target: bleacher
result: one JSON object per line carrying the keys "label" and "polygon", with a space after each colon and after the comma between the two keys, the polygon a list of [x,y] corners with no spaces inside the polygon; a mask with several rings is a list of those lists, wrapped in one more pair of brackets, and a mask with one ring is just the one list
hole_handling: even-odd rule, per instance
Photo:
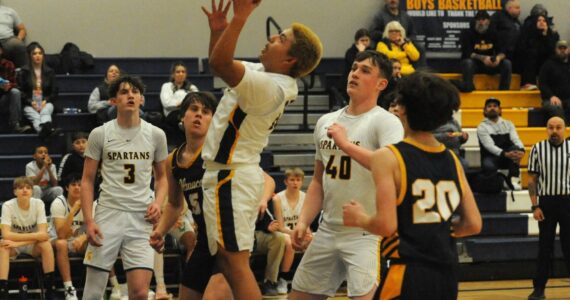
{"label": "bleacher", "polygon": [[[458,241],[462,271],[460,276],[465,280],[531,278],[534,272],[538,241],[537,224],[530,214],[530,202],[527,191],[514,192],[514,202],[509,193],[493,194],[475,194],[476,199],[483,216],[483,230],[480,235]],[[49,141],[48,146],[55,162],[59,163],[60,157],[68,151],[68,133],[77,130],[88,131],[96,126],[95,116],[87,112],[87,101],[92,89],[100,83],[109,64],[114,63],[130,74],[141,76],[147,88],[144,110],[162,112],[159,95],[161,85],[168,81],[170,65],[175,61],[182,60],[187,64],[189,80],[203,90],[212,91],[220,97],[223,84],[209,72],[207,60],[195,58],[96,58],[94,69],[88,74],[58,75],[59,98],[55,105],[56,109],[54,121],[66,134]],[[262,155],[262,167],[275,178],[278,190],[283,189],[283,170],[289,166],[299,166],[306,172],[305,189],[312,178],[315,150],[312,131],[318,118],[338,104],[330,89],[337,84],[344,65],[343,58],[324,58],[313,74],[299,81],[299,96],[297,101],[288,106],[274,133],[270,137],[268,146]],[[468,173],[476,172],[480,164],[480,153],[475,128],[483,118],[484,100],[491,96],[500,99],[504,117],[513,121],[528,151],[534,143],[545,138],[544,117],[540,109],[541,103],[538,91],[518,91],[519,76],[513,75],[511,91],[495,91],[498,80],[497,76],[477,75],[475,79],[476,88],[482,89],[461,96],[461,110],[454,116],[469,134],[469,141],[464,145],[465,155],[471,167]],[[34,147],[42,143],[36,134],[0,134],[0,143],[5,146],[0,148],[0,201],[12,198],[12,180],[24,171],[25,164],[31,160]],[[79,108],[82,113],[64,114],[62,109],[67,107]],[[526,186],[526,174],[527,156],[522,162],[523,186]],[[11,267],[10,280],[14,285],[19,266]],[[176,271],[165,276],[176,279],[178,268],[165,267],[165,272]],[[457,79],[458,73],[439,73],[444,78]],[[560,246],[557,241],[555,256],[559,265],[561,256]],[[78,262],[73,264],[74,282],[77,274],[82,275],[76,269],[82,265]],[[172,254],[166,266],[177,264],[176,255]],[[560,276],[564,272],[559,268],[554,268],[554,276]]]}

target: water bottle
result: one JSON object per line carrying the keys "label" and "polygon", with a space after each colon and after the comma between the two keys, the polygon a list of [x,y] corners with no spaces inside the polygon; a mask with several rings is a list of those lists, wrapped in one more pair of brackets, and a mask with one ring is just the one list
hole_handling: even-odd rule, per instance
{"label": "water bottle", "polygon": [[43,99],[42,95],[42,91],[41,88],[35,88],[32,95],[32,100],[39,106],[37,107],[41,107]]}
{"label": "water bottle", "polygon": [[19,284],[19,291],[20,299],[22,300],[26,300],[28,299],[27,295],[28,289],[28,278],[22,275],[18,280]]}

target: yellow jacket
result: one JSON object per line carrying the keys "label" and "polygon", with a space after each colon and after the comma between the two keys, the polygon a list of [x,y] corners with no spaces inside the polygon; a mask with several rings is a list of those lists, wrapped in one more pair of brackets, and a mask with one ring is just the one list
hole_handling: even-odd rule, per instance
{"label": "yellow jacket", "polygon": [[391,49],[382,41],[377,44],[376,50],[381,53],[385,54],[389,59],[394,59],[398,60],[402,64],[401,71],[402,75],[408,75],[414,72],[415,70],[410,61],[416,62],[420,58],[420,54],[416,47],[411,42],[407,42],[401,47],[394,43],[390,43]]}

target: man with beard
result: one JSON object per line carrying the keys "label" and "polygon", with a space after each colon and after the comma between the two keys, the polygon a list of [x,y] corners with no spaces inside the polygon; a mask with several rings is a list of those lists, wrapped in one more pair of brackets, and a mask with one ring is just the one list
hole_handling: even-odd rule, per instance
{"label": "man with beard", "polygon": [[560,225],[560,240],[567,267],[570,272],[570,176],[569,172],[570,156],[570,141],[565,139],[565,121],[559,117],[551,117],[547,123],[547,129],[548,139],[536,143],[532,148],[529,159],[529,169],[528,190],[531,201],[531,208],[534,219],[538,221],[539,231],[539,246],[536,276],[533,281],[534,291],[529,295],[528,299],[545,299],[544,291],[550,270],[552,254],[554,250],[554,243],[557,225]]}
{"label": "man with beard", "polygon": [[520,190],[520,161],[524,155],[524,146],[517,134],[515,127],[511,121],[501,118],[501,114],[500,101],[495,98],[490,98],[485,101],[484,113],[485,119],[481,122],[477,128],[477,134],[480,146],[481,158],[481,165],[484,173],[488,175],[498,171],[498,169],[508,169],[508,177],[516,190]]}
{"label": "man with beard", "polygon": [[500,73],[500,77],[499,90],[508,90],[510,86],[512,69],[511,62],[506,56],[501,43],[495,30],[489,28],[490,24],[490,16],[486,11],[482,10],[477,12],[474,23],[470,28],[462,32],[460,43],[461,43],[462,55],[461,67],[464,81],[457,86],[463,92],[470,92],[474,90],[473,78],[474,74],[479,73],[493,74]]}
{"label": "man with beard", "polygon": [[415,32],[412,20],[405,10],[400,10],[399,0],[384,0],[385,4],[383,8],[375,15],[370,31],[371,36],[374,42],[373,46],[382,39],[382,37],[386,24],[392,21],[398,21],[404,28],[409,38],[415,38]]}
{"label": "man with beard", "polygon": [[555,51],[555,55],[550,59],[545,62],[540,71],[539,80],[539,87],[543,101],[543,106],[548,118],[553,116],[566,117],[566,121],[570,112],[570,71],[568,43],[564,40],[561,40],[556,43]]}

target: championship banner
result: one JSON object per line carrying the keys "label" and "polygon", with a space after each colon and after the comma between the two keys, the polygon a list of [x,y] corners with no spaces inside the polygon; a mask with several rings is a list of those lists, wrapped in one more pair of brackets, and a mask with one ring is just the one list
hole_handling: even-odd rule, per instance
{"label": "championship banner", "polygon": [[424,45],[426,51],[432,53],[460,53],[460,36],[462,30],[468,29],[477,11],[482,10],[487,10],[492,15],[495,11],[499,11],[503,8],[501,0],[400,0],[401,9],[406,11],[413,21],[416,34],[416,41],[420,44]]}

